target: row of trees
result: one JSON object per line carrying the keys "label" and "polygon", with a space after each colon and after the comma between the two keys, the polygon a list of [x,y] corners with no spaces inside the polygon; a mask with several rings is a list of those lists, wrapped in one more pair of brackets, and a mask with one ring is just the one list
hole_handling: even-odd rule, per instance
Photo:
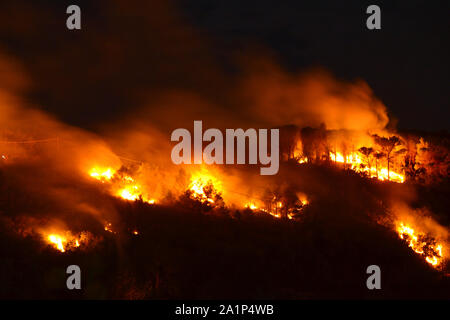
{"label": "row of trees", "polygon": [[425,183],[430,183],[448,178],[449,174],[450,162],[449,152],[450,146],[448,135],[444,134],[427,137],[428,142],[417,135],[413,134],[392,135],[388,137],[382,137],[378,135],[372,135],[365,141],[367,146],[358,147],[356,141],[362,136],[366,136],[365,133],[342,130],[336,131],[326,130],[324,124],[315,129],[310,127],[300,128],[291,125],[280,129],[280,139],[281,153],[285,160],[292,160],[313,163],[333,162],[333,154],[335,161],[338,151],[345,159],[350,155],[358,154],[366,167],[370,170],[374,167],[378,175],[380,166],[387,167],[388,178],[394,168],[397,172],[401,171],[407,180],[414,180]]}
{"label": "row of trees", "polygon": [[401,145],[401,142],[400,138],[396,136],[392,136],[388,138],[377,136],[379,135],[373,135],[375,143],[379,146],[379,151],[372,147],[362,147],[357,150],[362,155],[365,162],[371,172],[372,164],[372,158],[375,162],[377,179],[378,177],[378,165],[381,160],[385,157],[387,163],[387,167],[388,181],[390,178],[390,168],[393,160],[395,156],[405,153],[405,149],[401,149],[394,151],[397,147]]}

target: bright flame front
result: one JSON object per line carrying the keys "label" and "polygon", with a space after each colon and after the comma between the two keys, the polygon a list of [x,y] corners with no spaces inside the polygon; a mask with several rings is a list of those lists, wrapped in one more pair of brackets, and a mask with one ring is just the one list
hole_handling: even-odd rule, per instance
{"label": "bright flame front", "polygon": [[400,222],[397,227],[397,231],[401,239],[408,243],[409,247],[415,252],[423,256],[428,263],[437,268],[444,260],[443,253],[443,245],[439,243],[433,238],[422,233],[418,232],[410,226]]}

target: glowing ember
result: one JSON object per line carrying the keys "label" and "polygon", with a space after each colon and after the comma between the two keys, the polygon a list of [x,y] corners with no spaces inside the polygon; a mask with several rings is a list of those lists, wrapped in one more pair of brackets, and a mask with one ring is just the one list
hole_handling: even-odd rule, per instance
{"label": "glowing ember", "polygon": [[278,200],[275,196],[271,201],[267,202],[264,207],[254,204],[256,203],[261,203],[257,201],[249,201],[243,206],[247,209],[258,212],[263,212],[269,214],[273,217],[278,219],[282,217],[282,211],[289,220],[294,220],[301,211],[309,202],[305,199],[298,199],[295,203],[290,205],[286,207],[286,206],[283,202]]}
{"label": "glowing ember", "polygon": [[104,230],[109,232],[114,233],[112,229],[112,225],[111,223],[107,223],[104,227]]}
{"label": "glowing ember", "polygon": [[263,209],[262,211],[263,211],[270,214],[272,216],[276,218],[281,218],[281,214],[279,213],[274,212]]}
{"label": "glowing ember", "polygon": [[409,247],[415,252],[423,256],[428,263],[437,268],[442,262],[444,260],[442,251],[443,247],[442,244],[438,244],[436,240],[422,233],[418,232],[411,227],[402,223],[398,224],[397,231],[401,239],[408,243]]}

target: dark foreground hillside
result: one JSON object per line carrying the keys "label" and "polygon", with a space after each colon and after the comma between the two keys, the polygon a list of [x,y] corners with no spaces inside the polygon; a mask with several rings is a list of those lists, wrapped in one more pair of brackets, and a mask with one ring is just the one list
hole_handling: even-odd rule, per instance
{"label": "dark foreground hillside", "polygon": [[[195,203],[178,202],[170,206],[152,206],[137,202],[127,202],[112,198],[108,199],[118,213],[118,228],[116,234],[109,233],[93,218],[72,217],[75,222],[85,224],[91,232],[104,238],[96,246],[88,250],[61,253],[33,238],[19,235],[13,226],[14,217],[24,212],[40,211],[51,206],[27,194],[8,180],[7,174],[2,175],[0,251],[0,298],[24,298],[52,299],[67,298],[102,299],[175,299],[179,298],[198,299],[273,299],[373,298],[450,298],[450,277],[445,276],[445,271],[435,270],[405,244],[392,229],[378,224],[374,216],[385,216],[382,198],[398,187],[393,184],[387,192],[385,186],[350,174],[325,171],[317,174],[329,174],[325,188],[317,192],[311,204],[297,221],[277,219],[248,211],[208,212],[201,213]],[[72,264],[80,265],[82,272],[82,291],[66,290],[66,267]],[[366,268],[373,264],[379,265],[382,273],[382,290],[371,290],[366,289]],[[137,226],[139,235],[127,232]],[[434,193],[434,199],[441,199]]]}

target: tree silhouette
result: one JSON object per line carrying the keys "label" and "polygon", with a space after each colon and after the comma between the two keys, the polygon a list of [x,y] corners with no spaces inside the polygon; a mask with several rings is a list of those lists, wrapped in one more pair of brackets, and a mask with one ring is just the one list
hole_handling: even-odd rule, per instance
{"label": "tree silhouette", "polygon": [[380,152],[375,152],[373,155],[375,159],[376,171],[376,177],[378,180],[378,164],[379,160],[380,160],[385,156],[384,153]]}
{"label": "tree silhouette", "polygon": [[395,147],[401,144],[400,138],[396,136],[392,136],[388,138],[382,137],[379,136],[375,134],[373,137],[375,141],[375,143],[379,145],[381,148],[386,157],[387,161],[388,180],[390,180],[390,163],[392,159],[392,153]]}
{"label": "tree silhouette", "polygon": [[371,170],[371,158],[370,158],[374,151],[374,149],[370,147],[362,147],[357,150],[364,156],[366,162],[369,169],[369,176],[370,178]]}

